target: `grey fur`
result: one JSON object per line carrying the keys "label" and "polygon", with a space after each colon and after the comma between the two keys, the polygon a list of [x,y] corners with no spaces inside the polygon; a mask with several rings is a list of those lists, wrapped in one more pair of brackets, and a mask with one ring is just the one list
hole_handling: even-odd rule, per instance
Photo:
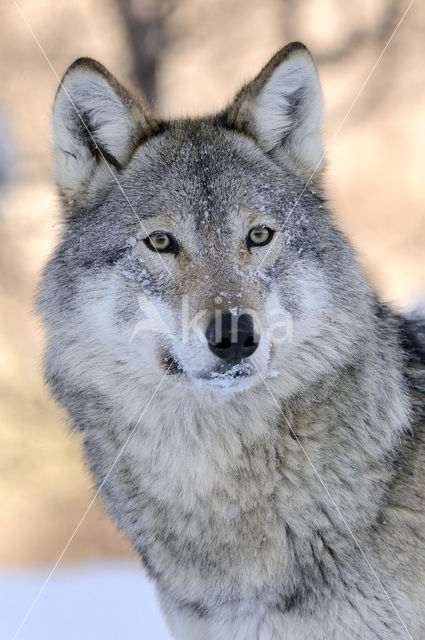
{"label": "grey fur", "polygon": [[[297,43],[285,47],[227,110],[211,118],[155,123],[100,66],[87,60],[73,64],[67,91],[78,97],[78,72],[107,79],[123,101],[123,118],[143,118],[140,127],[129,125],[128,151],[106,169],[95,142],[103,134],[95,104],[84,108],[90,140],[81,135],[81,126],[54,111],[54,135],[64,121],[63,139],[76,146],[72,157],[82,157],[84,176],[74,183],[56,169],[66,211],[61,240],[45,271],[38,301],[46,329],[46,376],[54,395],[68,411],[73,427],[83,432],[87,461],[109,509],[141,556],[154,582],[173,635],[180,640],[248,640],[378,638],[425,637],[423,499],[425,368],[425,332],[422,320],[397,316],[379,302],[362,277],[349,242],[336,227],[321,190],[321,169],[315,177],[314,191],[307,187],[293,210],[317,155],[297,133],[308,117],[317,85],[299,88],[286,102],[286,128],[280,143],[273,147],[262,136],[267,123],[258,118],[259,96],[275,72],[289,61],[307,65],[306,77],[315,73],[307,50]],[[253,369],[245,382],[233,381],[224,393],[210,381],[221,374],[206,345],[179,342],[179,305],[185,293],[192,316],[207,308],[208,312],[199,322],[204,331],[218,295],[223,294],[223,305],[254,308],[263,331],[268,322],[266,308],[273,296],[293,319],[293,339],[258,355],[259,378]],[[143,316],[137,297],[142,293],[162,309],[178,337],[133,330]],[[284,228],[269,247],[241,250],[253,214]],[[179,256],[159,256],[145,248],[142,238],[156,230],[172,230],[184,247]],[[170,357],[175,366],[163,379]],[[59,143],[55,153],[67,153]],[[133,137],[140,128],[140,145]],[[263,265],[260,257],[271,248]]]}

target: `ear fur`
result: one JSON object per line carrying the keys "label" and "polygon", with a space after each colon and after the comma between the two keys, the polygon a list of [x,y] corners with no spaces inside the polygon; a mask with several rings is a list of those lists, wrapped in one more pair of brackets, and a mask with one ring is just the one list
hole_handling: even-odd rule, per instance
{"label": "ear fur", "polygon": [[101,64],[90,58],[80,58],[69,67],[63,78],[55,98],[51,122],[54,144],[54,170],[59,187],[65,198],[80,200],[98,195],[108,187],[114,180],[113,172],[118,172],[125,166],[140,143],[155,132],[156,124],[146,108],[121,85]]}
{"label": "ear fur", "polygon": [[276,54],[252,82],[244,86],[227,112],[228,125],[252,137],[264,152],[291,169],[306,181],[315,173],[311,182],[317,186],[320,180],[320,174],[323,167],[321,161],[323,150],[321,131],[323,108],[322,94],[317,71],[310,52],[303,44],[296,42],[287,45]]}

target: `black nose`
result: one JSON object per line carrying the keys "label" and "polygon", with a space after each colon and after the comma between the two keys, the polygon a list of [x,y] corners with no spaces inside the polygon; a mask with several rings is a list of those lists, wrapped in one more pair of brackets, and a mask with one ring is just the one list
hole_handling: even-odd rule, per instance
{"label": "black nose", "polygon": [[259,341],[259,335],[255,332],[254,323],[252,316],[248,314],[244,314],[238,317],[225,312],[211,322],[207,330],[206,335],[209,347],[214,354],[225,361],[238,361],[253,354],[257,348]]}

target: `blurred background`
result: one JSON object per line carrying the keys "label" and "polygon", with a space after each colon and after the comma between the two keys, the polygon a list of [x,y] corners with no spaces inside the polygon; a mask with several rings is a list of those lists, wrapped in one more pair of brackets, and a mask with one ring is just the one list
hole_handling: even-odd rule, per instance
{"label": "blurred background", "polygon": [[[408,5],[407,0],[129,0],[5,0],[0,7],[0,305],[0,569],[12,585],[15,570],[54,565],[93,496],[90,478],[84,468],[79,440],[67,431],[63,414],[54,404],[44,387],[41,370],[42,331],[32,309],[40,271],[55,242],[59,206],[51,171],[50,112],[58,81],[71,62],[81,55],[99,59],[125,84],[145,93],[150,103],[163,115],[200,114],[221,108],[247,79],[256,74],[274,52],[290,40],[301,40],[311,49],[319,68],[326,102],[324,139],[329,144]],[[411,308],[425,299],[425,3],[415,1],[332,144],[328,156],[327,193],[340,225],[357,247],[365,272],[383,299],[401,308]],[[121,561],[135,567],[137,560],[98,502],[94,504],[61,560],[61,566]],[[34,634],[30,637],[47,639],[46,633]],[[131,632],[119,638],[140,637]],[[24,603],[32,601],[30,589]]]}

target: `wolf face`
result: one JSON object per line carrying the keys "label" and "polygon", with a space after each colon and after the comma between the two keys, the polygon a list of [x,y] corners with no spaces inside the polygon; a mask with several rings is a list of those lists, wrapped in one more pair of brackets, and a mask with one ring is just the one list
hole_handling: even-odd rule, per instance
{"label": "wolf face", "polygon": [[[316,68],[306,47],[295,42],[278,53],[253,82],[244,87],[229,107],[214,117],[172,122],[159,122],[99,64],[86,58],[76,61],[65,75],[55,101],[52,120],[55,145],[55,172],[66,210],[62,243],[47,269],[50,297],[42,291],[41,302],[48,323],[53,316],[57,334],[59,325],[80,349],[78,364],[66,362],[66,349],[62,349],[63,367],[82,371],[94,361],[101,364],[98,374],[113,379],[117,361],[121,371],[145,384],[157,384],[166,372],[182,390],[204,389],[231,392],[247,390],[269,377],[278,379],[281,396],[341,365],[351,355],[356,329],[368,297],[346,242],[333,225],[320,192],[322,150],[321,137],[322,99]],[[68,316],[58,323],[58,312]]]}

